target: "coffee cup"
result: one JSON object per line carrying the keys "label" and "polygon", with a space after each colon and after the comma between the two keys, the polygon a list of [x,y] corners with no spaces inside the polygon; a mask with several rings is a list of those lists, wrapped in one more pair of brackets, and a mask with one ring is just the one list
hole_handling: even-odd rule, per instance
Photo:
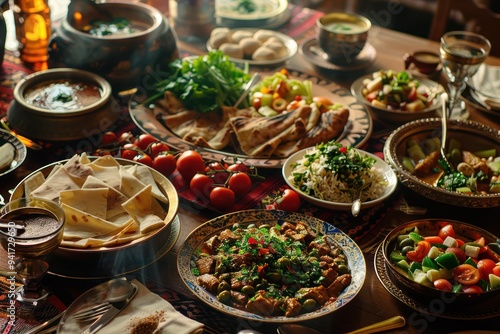
{"label": "coffee cup", "polygon": [[417,51],[412,54],[406,53],[403,58],[405,64],[405,68],[409,69],[410,65],[414,64],[417,69],[420,73],[428,75],[434,73],[437,69],[440,63],[440,58],[439,54],[433,52],[427,51]]}
{"label": "coffee cup", "polygon": [[361,15],[339,12],[325,14],[317,20],[317,41],[319,46],[327,56],[329,61],[340,63],[352,63],[365,46],[371,26],[371,21]]}

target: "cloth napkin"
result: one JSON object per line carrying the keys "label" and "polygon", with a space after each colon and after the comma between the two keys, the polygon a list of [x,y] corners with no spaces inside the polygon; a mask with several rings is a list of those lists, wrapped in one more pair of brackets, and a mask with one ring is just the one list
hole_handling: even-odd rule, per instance
{"label": "cloth napkin", "polygon": [[500,67],[482,64],[474,75],[470,78],[470,82],[469,84],[472,89],[471,94],[474,98],[486,108],[494,110],[500,110]]}
{"label": "cloth napkin", "polygon": [[114,334],[119,333],[123,334],[130,333],[143,333],[146,331],[140,331],[139,327],[151,326],[150,328],[156,326],[156,330],[147,333],[162,334],[197,334],[203,332],[203,324],[188,318],[179,312],[168,302],[156,294],[147,289],[145,286],[136,280],[131,281],[139,287],[138,291],[136,295],[125,309],[124,309],[109,323],[105,327],[98,332],[101,334]]}

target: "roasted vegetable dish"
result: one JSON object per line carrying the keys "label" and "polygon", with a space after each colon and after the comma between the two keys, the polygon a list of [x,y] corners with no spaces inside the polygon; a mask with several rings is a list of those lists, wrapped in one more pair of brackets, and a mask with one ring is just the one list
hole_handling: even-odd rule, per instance
{"label": "roasted vegetable dish", "polygon": [[442,160],[440,151],[441,141],[437,136],[423,139],[411,138],[406,142],[406,152],[401,158],[401,162],[405,170],[409,171],[423,181],[434,186],[453,192],[457,192],[465,194],[489,194],[500,193],[500,159],[495,148],[491,148],[481,149],[473,152],[462,147],[462,142],[451,137],[445,153],[448,161],[452,164],[451,168]]}
{"label": "roasted vegetable dish", "polygon": [[256,314],[267,316],[281,316],[292,317],[317,310],[335,301],[341,293],[351,282],[351,276],[346,256],[338,245],[326,236],[317,235],[304,223],[300,222],[295,224],[285,222],[281,224],[250,224],[246,226],[235,224],[212,237],[203,243],[196,255],[194,262],[193,272],[197,277],[198,284],[217,297],[219,301],[232,307]]}

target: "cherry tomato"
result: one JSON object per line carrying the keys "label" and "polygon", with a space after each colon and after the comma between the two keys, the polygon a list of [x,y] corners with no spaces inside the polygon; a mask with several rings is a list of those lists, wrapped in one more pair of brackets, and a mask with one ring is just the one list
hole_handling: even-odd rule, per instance
{"label": "cherry tomato", "polygon": [[477,283],[480,279],[480,274],[478,269],[469,264],[462,264],[453,269],[453,275],[456,281],[461,284],[466,285],[473,285]]}
{"label": "cherry tomato", "polygon": [[477,267],[480,273],[481,278],[484,280],[488,281],[489,279],[489,274],[493,274],[493,270],[496,266],[496,264],[493,260],[489,259],[482,259],[477,262]]}
{"label": "cherry tomato", "polygon": [[431,247],[430,243],[424,240],[418,242],[416,248],[413,250],[408,251],[406,254],[407,258],[412,261],[421,262],[428,253]]}
{"label": "cherry tomato", "polygon": [[252,186],[252,181],[249,175],[245,173],[239,172],[232,174],[229,178],[228,185],[229,189],[233,190],[236,196],[237,195],[238,196],[243,195],[249,192]]}
{"label": "cherry tomato", "polygon": [[334,104],[333,103],[331,100],[325,97],[321,96],[317,96],[313,97],[313,102],[315,102],[320,112],[324,113],[324,112],[328,111],[329,107]]}
{"label": "cherry tomato", "polygon": [[439,237],[443,240],[445,240],[447,236],[449,236],[455,238],[455,232],[453,226],[450,224],[445,224],[440,230],[438,234]]}
{"label": "cherry tomato", "polygon": [[126,143],[122,148],[120,156],[124,159],[133,160],[134,158],[138,153],[138,147],[131,143]]}
{"label": "cherry tomato", "polygon": [[112,144],[116,142],[118,137],[117,136],[114,132],[108,131],[103,134],[101,141],[101,145],[107,145]]}
{"label": "cherry tomato", "polygon": [[301,203],[299,195],[294,191],[291,189],[285,189],[282,194],[276,201],[276,205],[279,210],[289,211],[294,212],[298,211],[299,208]]}
{"label": "cherry tomato", "polygon": [[210,202],[212,206],[221,211],[226,211],[230,209],[234,205],[235,201],[235,193],[231,189],[223,187],[215,187],[210,194]]}
{"label": "cherry tomato", "polygon": [[124,132],[122,133],[121,133],[117,140],[118,140],[119,143],[133,143],[135,140],[133,134],[130,132]]}
{"label": "cherry tomato", "polygon": [[214,179],[205,174],[199,173],[198,173],[191,179],[190,184],[190,189],[194,192],[196,196],[204,199],[208,199],[210,198],[210,194],[212,191],[214,187]]}
{"label": "cherry tomato", "polygon": [[212,174],[211,174],[216,184],[224,184],[227,180],[229,176],[229,173],[223,171],[228,168],[228,165],[224,163],[218,162],[211,162],[206,166],[205,171],[205,172],[214,171],[219,171]]}
{"label": "cherry tomato", "polygon": [[177,160],[177,168],[182,177],[187,181],[190,181],[196,173],[201,173],[205,171],[205,163],[201,155],[197,152],[193,150],[187,150],[180,155]]}
{"label": "cherry tomato", "polygon": [[153,160],[152,165],[153,168],[162,174],[168,177],[169,176],[175,171],[176,167],[176,159],[174,155],[170,153],[161,153],[157,155],[156,156]]}
{"label": "cherry tomato", "polygon": [[150,154],[152,158],[154,158],[161,153],[169,151],[170,149],[168,145],[160,141],[159,141],[151,144],[150,149]]}
{"label": "cherry tomato", "polygon": [[475,285],[469,285],[471,286],[466,286],[462,288],[463,293],[472,294],[479,294],[483,292],[483,291],[479,286]]}
{"label": "cherry tomato", "polygon": [[466,260],[466,256],[464,251],[461,249],[457,247],[448,247],[445,252],[451,252],[455,254],[459,262],[462,263]]}
{"label": "cherry tomato", "polygon": [[444,291],[452,291],[453,287],[451,283],[447,280],[442,278],[434,281],[433,284],[435,288]]}
{"label": "cherry tomato", "polygon": [[158,141],[155,137],[149,134],[142,134],[136,139],[135,144],[142,150],[146,150],[150,144],[151,144]]}
{"label": "cherry tomato", "polygon": [[497,276],[500,277],[500,264],[498,264],[492,269],[492,273]]}
{"label": "cherry tomato", "polygon": [[153,162],[152,161],[151,157],[145,153],[142,153],[142,152],[138,154],[132,159],[135,161],[146,165],[150,167],[152,167]]}
{"label": "cherry tomato", "polygon": [[237,172],[243,172],[248,173],[251,171],[249,167],[244,164],[240,162],[239,162],[229,165],[227,169],[230,171]]}

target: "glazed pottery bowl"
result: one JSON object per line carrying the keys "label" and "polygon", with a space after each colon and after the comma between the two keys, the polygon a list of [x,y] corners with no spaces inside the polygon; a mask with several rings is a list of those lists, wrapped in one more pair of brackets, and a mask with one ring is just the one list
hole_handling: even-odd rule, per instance
{"label": "glazed pottery bowl", "polygon": [[364,47],[368,38],[368,33],[371,27],[371,22],[365,17],[358,15],[346,13],[337,12],[325,14],[317,20],[317,40],[320,47],[328,56],[329,60],[333,62],[344,63],[348,63],[352,62]]}
{"label": "glazed pottery bowl", "polygon": [[104,132],[117,120],[120,114],[120,109],[112,95],[112,90],[108,81],[92,72],[68,68],[57,68],[31,74],[20,80],[14,89],[14,99],[7,112],[7,120],[11,128],[20,134],[30,138],[45,141],[66,141],[80,139]]}
{"label": "glazed pottery bowl", "polygon": [[[473,225],[458,221],[432,218],[434,219],[421,219],[405,223],[397,227],[388,233],[382,244],[382,251],[386,268],[391,279],[395,285],[399,287],[409,296],[423,302],[436,305],[439,303],[440,307],[449,308],[463,308],[465,313],[468,307],[477,307],[486,308],[500,298],[500,288],[479,293],[449,292],[439,290],[431,285],[429,286],[418,283],[408,276],[408,271],[402,269],[391,260],[391,252],[398,247],[398,243],[402,240],[401,236],[405,236],[412,232],[417,231],[422,237],[438,236],[440,229],[445,225],[451,225],[455,233],[455,237],[465,242],[472,242],[482,237],[485,239],[485,244],[491,243],[496,241],[497,237],[491,233],[483,229]],[[481,259],[486,255],[480,255]]]}
{"label": "glazed pottery bowl", "polygon": [[[81,69],[96,73],[106,78],[117,91],[129,89],[140,85],[145,86],[155,76],[161,75],[162,70],[173,60],[178,58],[178,52],[175,33],[169,25],[168,19],[152,6],[136,2],[109,2],[97,4],[91,1],[72,1],[69,7],[67,16],[55,30],[49,45],[49,67],[68,67]],[[90,27],[95,27],[99,21],[110,26],[117,20],[123,20],[129,24],[128,30],[119,33],[115,32],[94,33]]]}

